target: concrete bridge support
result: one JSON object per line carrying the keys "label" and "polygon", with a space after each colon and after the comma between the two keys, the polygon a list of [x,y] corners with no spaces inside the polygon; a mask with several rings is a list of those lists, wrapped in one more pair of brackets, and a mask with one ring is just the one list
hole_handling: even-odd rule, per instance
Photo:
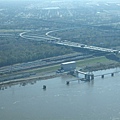
{"label": "concrete bridge support", "polygon": [[114,75],[114,73],[111,73],[112,78]]}
{"label": "concrete bridge support", "polygon": [[104,75],[100,76],[103,78],[104,78]]}
{"label": "concrete bridge support", "polygon": [[94,80],[94,74],[85,74],[85,80],[87,81]]}

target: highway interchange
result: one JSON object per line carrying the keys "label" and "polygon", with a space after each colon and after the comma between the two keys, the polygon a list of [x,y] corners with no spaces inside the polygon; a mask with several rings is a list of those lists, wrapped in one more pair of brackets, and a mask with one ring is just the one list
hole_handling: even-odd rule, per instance
{"label": "highway interchange", "polygon": [[[26,32],[20,33],[20,36],[25,39],[36,40],[40,41],[42,39],[47,41],[45,42],[53,42],[51,43],[60,45],[73,47],[80,48],[84,48],[85,49],[98,51],[112,53],[119,52],[120,54],[120,51],[115,50],[106,48],[99,47],[87,45],[74,42],[70,42],[69,40],[60,40],[62,39],[54,36],[51,36],[50,33],[62,31],[61,30],[65,30],[63,29],[60,30],[55,30],[46,32],[47,33],[43,36],[32,36],[28,34],[30,34],[30,32]],[[28,35],[26,35],[27,33]]]}
{"label": "highway interchange", "polygon": [[[45,67],[46,66],[57,64],[71,60],[78,60],[91,57],[91,55],[88,55],[86,56],[80,53],[76,53],[74,54],[65,55],[58,57],[54,57],[46,59],[38,60],[30,62],[17,64],[9,66],[1,67],[0,69],[0,73],[1,75],[5,74],[9,74],[9,73],[21,71],[26,70],[33,68]],[[61,40],[61,38],[58,38],[54,36],[51,36],[50,33],[54,32],[58,32],[61,30],[52,30],[54,31],[49,31],[44,34],[46,35],[40,35],[31,33],[34,31],[29,31],[20,33],[19,35],[24,39],[39,41],[43,41],[51,44],[55,44],[60,45],[73,47],[83,49],[98,51],[110,53],[116,52],[120,52],[119,51],[105,48],[98,47],[86,45],[78,43],[67,41],[69,40]],[[34,73],[29,73],[31,74],[25,74],[23,75],[24,77],[32,75]]]}

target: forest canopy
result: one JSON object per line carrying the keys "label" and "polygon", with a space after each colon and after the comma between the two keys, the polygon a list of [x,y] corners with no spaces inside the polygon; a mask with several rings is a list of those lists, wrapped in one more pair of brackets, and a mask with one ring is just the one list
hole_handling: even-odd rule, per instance
{"label": "forest canopy", "polygon": [[16,39],[4,38],[0,38],[0,67],[2,66],[16,64],[14,63],[19,63],[31,61],[35,60],[42,59],[49,57],[57,56],[62,55],[73,52],[74,51],[70,48],[66,48],[62,46],[58,46],[44,43],[32,41],[25,40],[19,39],[18,40]]}

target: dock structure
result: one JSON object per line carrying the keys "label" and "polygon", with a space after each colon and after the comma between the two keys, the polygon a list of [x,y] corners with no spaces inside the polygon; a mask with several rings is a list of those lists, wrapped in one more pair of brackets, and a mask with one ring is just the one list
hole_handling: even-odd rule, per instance
{"label": "dock structure", "polygon": [[82,78],[83,81],[83,79],[86,81],[94,80],[94,74],[92,72],[88,72],[76,71],[77,73],[77,77],[79,73],[80,74],[84,75],[84,78]]}
{"label": "dock structure", "polygon": [[[66,81],[66,85],[69,85],[71,83],[69,82],[78,81],[79,82],[80,81],[91,82],[89,81],[94,80],[94,75],[95,74],[91,73],[87,72],[89,73],[80,71],[75,71],[76,73],[76,77],[79,79],[69,80],[71,81]],[[81,78],[78,77],[78,75],[79,73],[83,75],[85,76]]]}
{"label": "dock structure", "polygon": [[111,77],[113,77],[115,73],[120,73],[120,71],[118,71],[107,73],[102,74],[98,75],[94,75],[92,72],[88,72],[76,71],[77,73],[77,77],[79,73],[84,75],[85,76],[84,79],[88,81],[90,80],[94,80],[95,76],[96,77],[102,76],[100,77],[103,78],[107,75],[111,75]]}
{"label": "dock structure", "polygon": [[[76,71],[77,75],[76,76],[78,79],[71,80],[66,82],[67,86],[68,84],[69,86],[70,82],[76,81],[80,82],[78,81],[82,81],[89,82],[94,80],[94,78],[98,77],[102,77],[100,78],[104,79],[105,75],[111,75],[111,77],[113,77],[115,73],[119,73],[120,71],[117,71],[103,74],[98,75],[94,75],[93,73],[88,72]],[[84,75],[84,77],[83,78],[79,78],[78,75],[79,73]]]}
{"label": "dock structure", "polygon": [[115,73],[120,73],[120,71],[114,71],[116,72],[105,73],[101,75],[96,75],[93,77],[97,77],[101,76],[101,78],[104,78],[106,74],[107,75],[111,75],[113,77]]}

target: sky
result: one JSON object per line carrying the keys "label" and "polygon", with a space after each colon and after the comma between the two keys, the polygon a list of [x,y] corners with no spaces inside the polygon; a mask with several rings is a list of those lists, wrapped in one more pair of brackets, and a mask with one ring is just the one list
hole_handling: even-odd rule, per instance
{"label": "sky", "polygon": [[[43,0],[0,0],[0,1],[43,1]],[[119,2],[119,0],[84,0],[84,1],[108,1],[109,2],[109,1],[113,1],[114,2],[114,1],[118,1]],[[51,1],[61,1],[61,0],[51,0]],[[74,0],[74,1],[83,1],[83,0]],[[69,0],[67,0],[68,2]],[[46,0],[47,1],[47,0]],[[50,1],[50,0],[49,1]],[[65,0],[64,0],[65,1]],[[71,1],[71,0],[70,0]]]}
{"label": "sky", "polygon": [[[3,0],[0,0],[1,3],[1,1],[4,2],[24,2],[28,1],[31,2],[31,1],[35,2],[39,1],[39,2],[44,0]],[[76,1],[86,1],[99,2],[120,2],[120,0],[73,0]],[[73,1],[71,0],[45,0],[44,1],[44,2],[47,1],[65,1],[63,2],[68,1]]]}

